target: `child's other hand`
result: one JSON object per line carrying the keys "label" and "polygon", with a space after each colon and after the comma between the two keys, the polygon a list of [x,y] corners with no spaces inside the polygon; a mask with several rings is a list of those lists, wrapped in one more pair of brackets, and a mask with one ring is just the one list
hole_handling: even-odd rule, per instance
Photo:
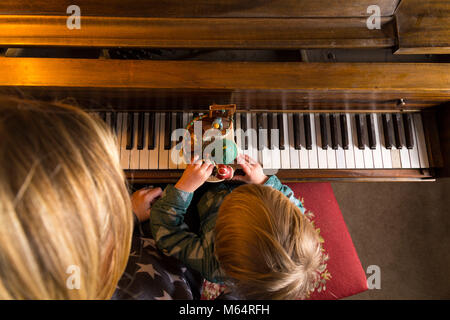
{"label": "child's other hand", "polygon": [[189,164],[186,168],[182,176],[174,187],[180,190],[188,192],[193,192],[197,189],[209,178],[212,173],[214,166],[210,161],[202,162],[201,160],[197,160],[198,157],[194,159],[193,163]]}
{"label": "child's other hand", "polygon": [[161,195],[163,191],[160,187],[151,189],[144,188],[137,191],[132,194],[131,199],[133,212],[135,213],[139,221],[142,222],[149,219],[150,216],[151,206]]}
{"label": "child's other hand", "polygon": [[237,158],[238,163],[244,172],[245,174],[244,176],[240,175],[235,175],[231,180],[241,181],[246,183],[255,184],[262,184],[266,182],[268,178],[264,173],[262,168],[260,164],[256,161],[247,155],[240,154]]}

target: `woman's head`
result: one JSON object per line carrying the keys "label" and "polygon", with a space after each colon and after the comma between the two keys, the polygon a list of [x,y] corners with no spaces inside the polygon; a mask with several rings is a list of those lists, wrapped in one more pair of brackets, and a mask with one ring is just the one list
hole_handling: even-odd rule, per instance
{"label": "woman's head", "polygon": [[[111,296],[126,265],[130,247],[132,224],[131,206],[123,173],[119,164],[117,148],[113,137],[108,131],[105,125],[78,109],[70,106],[4,98],[0,98],[0,299],[103,299]],[[79,279],[80,289],[73,288],[68,282]]]}
{"label": "woman's head", "polygon": [[216,224],[215,253],[223,270],[243,297],[255,299],[294,299],[305,298],[313,289],[319,273],[318,271],[322,261],[322,254],[319,237],[312,224],[288,198],[280,192],[267,186],[253,184],[238,187],[226,197],[220,207]]}

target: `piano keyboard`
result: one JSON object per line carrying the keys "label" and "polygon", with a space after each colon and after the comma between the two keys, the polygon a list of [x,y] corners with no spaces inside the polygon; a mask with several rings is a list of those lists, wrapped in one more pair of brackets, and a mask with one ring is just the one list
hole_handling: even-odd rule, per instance
{"label": "piano keyboard", "polygon": [[[235,140],[241,152],[259,161],[266,170],[287,169],[409,169],[429,167],[426,144],[420,113],[367,113],[254,113],[238,112],[235,116]],[[170,158],[171,151],[177,143],[171,140],[171,132],[177,128],[185,128],[188,122],[197,114],[176,112],[157,113],[151,112],[99,112],[98,114],[117,135],[122,168],[126,170],[185,169],[186,163]]]}

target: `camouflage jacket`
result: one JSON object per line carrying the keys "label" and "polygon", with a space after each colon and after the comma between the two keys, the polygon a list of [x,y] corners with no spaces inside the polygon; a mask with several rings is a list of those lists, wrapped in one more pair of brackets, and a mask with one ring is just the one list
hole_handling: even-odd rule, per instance
{"label": "camouflage jacket", "polygon": [[[158,247],[164,254],[175,257],[180,260],[189,267],[200,272],[208,281],[219,283],[223,283],[224,275],[214,254],[214,233],[215,223],[219,208],[225,196],[239,185],[222,183],[212,184],[202,196],[197,204],[197,209],[200,220],[200,230],[198,234],[190,231],[188,226],[184,221],[184,216],[193,198],[193,193],[182,191],[177,189],[172,185],[167,185],[161,198],[153,204],[151,212],[150,224],[152,234]],[[293,191],[287,186],[282,184],[274,174],[264,184],[280,191],[304,212],[304,208],[300,200],[295,197]]]}

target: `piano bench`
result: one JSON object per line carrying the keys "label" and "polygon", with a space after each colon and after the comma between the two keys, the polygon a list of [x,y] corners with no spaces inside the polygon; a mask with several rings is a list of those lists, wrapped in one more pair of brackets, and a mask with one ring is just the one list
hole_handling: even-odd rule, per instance
{"label": "piano bench", "polygon": [[328,257],[326,272],[322,274],[325,278],[329,272],[330,277],[325,282],[325,290],[317,290],[311,295],[310,299],[315,300],[330,300],[339,299],[360,293],[367,290],[367,285],[366,276],[361,264],[335,197],[330,183],[288,183],[287,185],[292,189],[298,198],[303,199],[303,203],[307,211],[312,212],[314,216],[312,219],[316,228],[320,229],[320,235],[324,240],[323,246]]}

